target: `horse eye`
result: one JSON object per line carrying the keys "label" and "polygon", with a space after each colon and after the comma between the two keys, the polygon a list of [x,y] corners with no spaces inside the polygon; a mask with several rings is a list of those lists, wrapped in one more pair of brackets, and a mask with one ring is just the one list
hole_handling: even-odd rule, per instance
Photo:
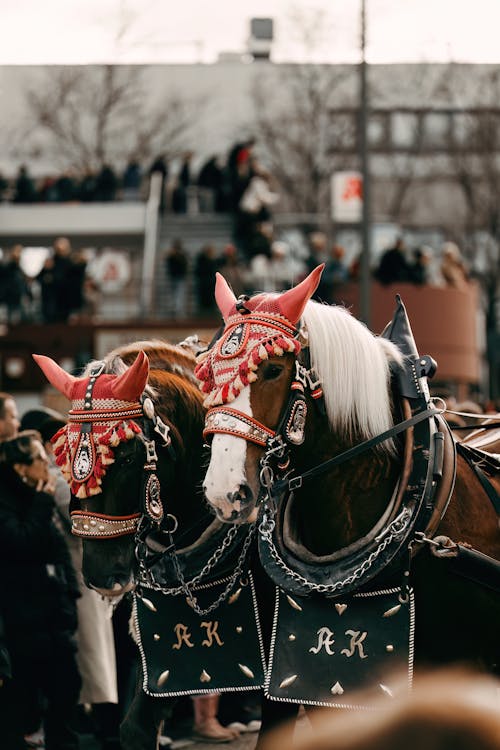
{"label": "horse eye", "polygon": [[283,371],[283,367],[279,365],[268,365],[264,371],[264,377],[266,380],[270,380],[278,378]]}

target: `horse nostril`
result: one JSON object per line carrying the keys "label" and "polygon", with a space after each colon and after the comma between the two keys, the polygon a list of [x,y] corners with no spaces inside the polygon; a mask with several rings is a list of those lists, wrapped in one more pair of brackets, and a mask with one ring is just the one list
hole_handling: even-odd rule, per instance
{"label": "horse nostril", "polygon": [[251,489],[247,483],[242,483],[235,492],[227,493],[227,497],[228,501],[232,503],[239,502],[243,504],[247,504],[252,501],[253,495]]}

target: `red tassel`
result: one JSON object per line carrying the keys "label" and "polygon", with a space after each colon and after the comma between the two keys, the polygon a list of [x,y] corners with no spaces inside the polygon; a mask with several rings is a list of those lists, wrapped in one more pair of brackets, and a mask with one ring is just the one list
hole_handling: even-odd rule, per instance
{"label": "red tassel", "polygon": [[223,403],[226,401],[229,393],[229,383],[225,383],[221,391],[222,404]]}

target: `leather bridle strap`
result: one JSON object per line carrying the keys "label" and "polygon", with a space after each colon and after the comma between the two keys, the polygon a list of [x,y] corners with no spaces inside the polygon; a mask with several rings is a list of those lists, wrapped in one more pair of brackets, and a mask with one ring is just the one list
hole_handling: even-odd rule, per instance
{"label": "leather bridle strap", "polygon": [[305,481],[321,475],[329,471],[333,468],[359,455],[373,447],[391,438],[413,426],[425,420],[442,413],[442,410],[432,409],[427,409],[410,418],[401,422],[380,434],[357,445],[305,472],[301,475],[287,479],[279,480],[273,484],[273,494],[279,494],[284,491],[292,491],[300,488]]}
{"label": "leather bridle strap", "polygon": [[211,408],[207,413],[203,435],[205,437],[209,434],[222,433],[241,438],[261,446],[265,447],[269,439],[275,436],[275,431],[267,427],[253,418],[244,413],[230,407],[224,406]]}
{"label": "leather bridle strap", "polygon": [[135,533],[137,529],[141,515],[140,513],[123,516],[110,516],[106,514],[95,513],[87,511],[74,510],[71,514],[72,522],[72,534],[87,539],[95,538],[104,539],[109,539]]}

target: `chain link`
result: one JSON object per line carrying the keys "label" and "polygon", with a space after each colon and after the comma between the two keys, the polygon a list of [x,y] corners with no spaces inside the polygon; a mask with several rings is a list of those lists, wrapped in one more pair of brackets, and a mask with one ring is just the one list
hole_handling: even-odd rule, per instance
{"label": "chain link", "polygon": [[274,527],[274,521],[264,516],[259,528],[261,536],[267,544],[272,557],[277,565],[281,568],[286,575],[310,591],[321,593],[332,593],[338,591],[362,578],[364,574],[368,571],[381,553],[392,541],[396,537],[403,533],[408,524],[412,514],[406,507],[388,526],[383,540],[375,550],[348,576],[344,580],[329,584],[316,584],[290,568],[281,557],[272,539],[272,531]]}
{"label": "chain link", "polygon": [[194,592],[201,582],[215,567],[225,552],[229,548],[240,528],[235,525],[231,527],[221,543],[198,574],[188,582],[186,580],[180,566],[177,554],[173,553],[172,560],[179,586],[172,588],[168,588],[155,581],[152,572],[147,570],[142,559],[139,563],[139,580],[149,587],[166,595],[176,596],[185,594],[194,611],[199,615],[206,615],[214,610],[225,601],[237,580],[242,574],[249,547],[255,534],[256,526],[252,524],[244,541],[236,566],[223,591],[211,605],[204,609],[198,606]]}

